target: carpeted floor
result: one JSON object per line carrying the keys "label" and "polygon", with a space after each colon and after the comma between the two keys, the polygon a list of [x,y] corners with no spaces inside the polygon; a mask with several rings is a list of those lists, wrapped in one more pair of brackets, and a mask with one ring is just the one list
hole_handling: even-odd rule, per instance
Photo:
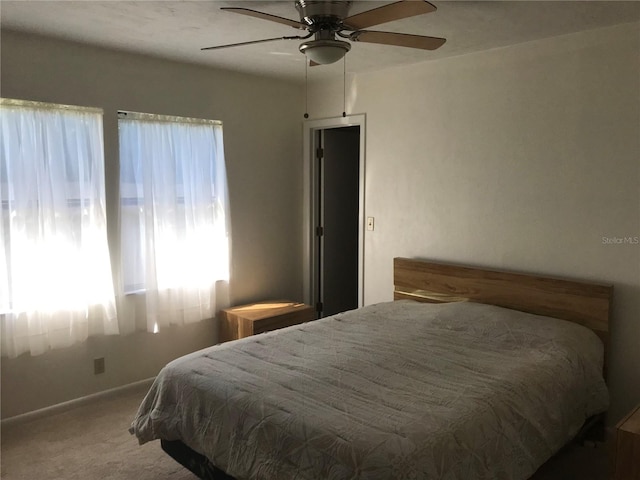
{"label": "carpeted floor", "polygon": [[[196,480],[195,476],[183,468],[161,450],[159,441],[139,446],[135,438],[128,433],[127,429],[146,391],[141,388],[112,397],[100,399],[66,412],[20,424],[3,427],[1,434],[1,456],[0,479],[8,480]],[[601,445],[597,447],[571,446],[545,464],[531,480],[607,480],[609,467],[607,449]]]}
{"label": "carpeted floor", "polygon": [[63,413],[17,425],[1,428],[1,480],[8,480],[177,480],[196,480],[194,476],[161,450],[159,442],[153,442],[139,446],[136,438],[129,434],[128,428],[147,388],[127,392],[113,397],[99,400]]}

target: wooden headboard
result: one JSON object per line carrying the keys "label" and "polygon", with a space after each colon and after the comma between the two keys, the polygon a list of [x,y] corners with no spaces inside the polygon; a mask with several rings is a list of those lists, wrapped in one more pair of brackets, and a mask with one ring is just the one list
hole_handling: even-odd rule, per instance
{"label": "wooden headboard", "polygon": [[591,329],[602,339],[606,351],[608,344],[610,307],[613,290],[613,286],[550,277],[486,269],[405,258],[394,258],[394,299],[410,299],[427,302],[470,301],[495,305],[535,314],[553,317],[578,323]]}

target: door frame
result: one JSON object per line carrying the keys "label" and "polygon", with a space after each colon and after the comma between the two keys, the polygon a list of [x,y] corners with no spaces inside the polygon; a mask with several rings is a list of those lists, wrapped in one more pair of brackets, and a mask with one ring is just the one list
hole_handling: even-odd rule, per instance
{"label": "door frame", "polygon": [[358,307],[363,306],[364,292],[364,244],[365,214],[364,210],[365,200],[365,114],[357,114],[341,117],[329,118],[314,120],[307,120],[303,122],[303,302],[314,307],[319,300],[317,297],[319,272],[315,261],[319,252],[319,243],[314,232],[320,221],[318,217],[318,191],[319,175],[315,163],[315,153],[318,147],[316,132],[320,130],[356,126],[360,126],[359,151],[359,176],[358,251]]}

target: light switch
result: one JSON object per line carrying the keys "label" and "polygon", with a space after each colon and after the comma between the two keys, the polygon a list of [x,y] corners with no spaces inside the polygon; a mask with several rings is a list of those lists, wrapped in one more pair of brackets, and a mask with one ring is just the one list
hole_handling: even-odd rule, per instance
{"label": "light switch", "polygon": [[373,231],[374,229],[374,217],[367,217],[367,230],[369,231]]}

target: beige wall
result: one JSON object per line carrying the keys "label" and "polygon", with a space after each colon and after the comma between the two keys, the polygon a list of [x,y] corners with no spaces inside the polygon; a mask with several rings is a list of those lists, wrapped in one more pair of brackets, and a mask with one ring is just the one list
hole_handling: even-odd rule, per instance
{"label": "beige wall", "polygon": [[[399,256],[418,257],[606,282],[615,285],[609,378],[612,395],[611,423],[640,400],[640,244],[604,245],[601,237],[640,237],[640,25],[633,24],[523,44],[517,46],[356,76],[349,79],[348,113],[366,113],[366,216],[375,216],[375,231],[365,233],[365,304],[392,298],[392,257]],[[336,70],[336,82],[313,86],[309,110],[314,118],[338,116],[342,108],[342,78]]]}
{"label": "beige wall", "polygon": [[[640,245],[603,245],[602,237],[640,236],[640,83],[638,23],[525,44],[518,46],[348,78],[347,113],[366,113],[366,215],[376,217],[376,230],[365,234],[365,303],[391,299],[393,256],[414,256],[609,282],[615,285],[610,380],[613,402],[610,423],[640,399]],[[267,296],[301,296],[301,200],[300,121],[304,109],[303,89],[293,85],[16,35],[2,33],[2,96],[104,107],[109,182],[118,181],[114,172],[117,109],[217,118],[224,122],[233,222],[233,291],[236,302]],[[37,357],[24,356],[2,362],[2,416],[6,417],[154,375],[166,361],[192,349],[208,345],[215,335],[212,321],[155,335],[137,334],[126,337],[98,337],[78,346]],[[308,110],[313,119],[342,115],[342,71],[337,65],[335,81],[311,87]],[[93,357],[107,357],[107,374],[91,375]]]}
{"label": "beige wall", "polygon": [[[232,219],[232,252],[231,295],[234,303],[274,297],[301,300],[301,136],[300,128],[304,107],[303,86],[283,82],[103,50],[21,34],[2,32],[1,81],[0,92],[3,97],[99,107],[104,108],[104,121],[108,195],[112,195],[118,180],[117,161],[117,110],[123,110],[218,119],[223,122]],[[183,354],[215,343],[217,335],[213,320],[182,328],[175,327],[156,335],[141,333],[128,336],[93,338],[83,344],[35,357],[24,355],[14,360],[2,359],[2,414],[4,418],[154,376],[166,362]],[[107,369],[104,375],[93,376],[93,360],[105,356]],[[108,217],[112,225],[116,219],[117,211],[112,207]]]}

